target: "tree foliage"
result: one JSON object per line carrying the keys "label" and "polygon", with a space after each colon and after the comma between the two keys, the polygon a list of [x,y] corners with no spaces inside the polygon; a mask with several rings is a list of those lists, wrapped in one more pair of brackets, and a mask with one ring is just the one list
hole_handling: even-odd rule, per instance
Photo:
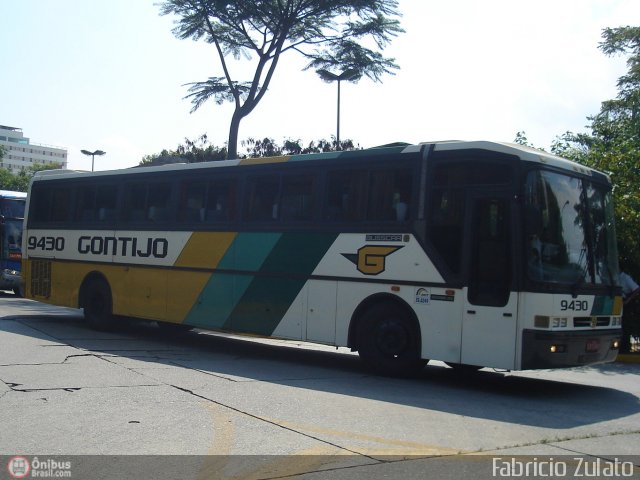
{"label": "tree foliage", "polygon": [[246,147],[248,157],[264,157],[284,155],[293,155],[352,150],[357,149],[352,140],[342,140],[338,143],[334,136],[331,140],[321,139],[317,141],[311,141],[305,147],[301,140],[285,139],[282,145],[277,144],[273,138],[256,139],[250,138],[242,142],[242,146]]}
{"label": "tree foliage", "polygon": [[27,192],[30,180],[37,171],[61,168],[60,164],[46,164],[48,165],[37,164],[21,170],[16,174],[14,174],[9,170],[5,168],[0,168],[0,189],[14,191]]}
{"label": "tree foliage", "polygon": [[636,278],[640,278],[640,247],[637,242],[640,231],[640,119],[639,115],[640,97],[640,27],[606,28],[602,34],[603,41],[598,45],[602,52],[609,56],[616,55],[623,55],[627,57],[628,72],[619,78],[617,83],[618,91],[616,98],[602,102],[600,113],[588,118],[590,122],[588,133],[577,133],[567,132],[557,138],[552,145],[552,152],[609,173],[614,185],[614,197],[620,258],[629,272]]}
{"label": "tree foliage", "polygon": [[145,166],[160,165],[174,163],[195,163],[211,161],[224,160],[227,155],[227,151],[225,147],[217,147],[209,143],[207,135],[203,134],[195,140],[185,139],[184,144],[179,144],[175,150],[169,150],[163,149],[160,153],[145,156],[139,164],[139,166]]}
{"label": "tree foliage", "polygon": [[[341,141],[339,145],[334,137],[330,140],[322,139],[310,142],[305,146],[300,139],[285,139],[282,144],[278,144],[273,138],[266,137],[262,139],[250,138],[240,143],[246,148],[246,153],[240,153],[239,158],[254,157],[265,157],[285,155],[292,155],[351,150],[359,149],[352,140]],[[184,144],[180,144],[175,150],[163,150],[158,154],[148,155],[143,158],[138,166],[149,166],[176,163],[193,163],[222,160],[226,159],[226,148],[215,146],[209,143],[207,135],[203,134],[194,141],[185,138]]]}
{"label": "tree foliage", "polygon": [[[266,93],[281,56],[288,52],[296,52],[308,60],[307,69],[353,69],[375,81],[398,68],[393,59],[384,57],[380,52],[394,36],[403,31],[400,26],[396,0],[265,0],[243,1],[217,0],[165,0],[160,5],[162,15],[174,14],[177,18],[173,34],[180,39],[203,40],[214,45],[224,75],[211,77],[204,81],[190,83],[187,98],[191,100],[194,112],[210,99],[219,104],[229,101],[236,105],[230,124],[228,142],[228,158],[236,158],[240,121],[252,112]],[[232,73],[229,57],[255,60],[253,78],[240,81]]]}

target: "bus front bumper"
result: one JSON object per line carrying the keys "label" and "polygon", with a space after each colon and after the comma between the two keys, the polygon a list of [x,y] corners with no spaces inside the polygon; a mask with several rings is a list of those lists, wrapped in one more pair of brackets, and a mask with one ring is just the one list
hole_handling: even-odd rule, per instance
{"label": "bus front bumper", "polygon": [[540,369],[579,366],[600,363],[613,362],[618,354],[618,346],[622,333],[620,329],[561,332],[553,332],[537,330],[529,330],[525,329],[523,333],[522,347],[522,362],[521,369]]}

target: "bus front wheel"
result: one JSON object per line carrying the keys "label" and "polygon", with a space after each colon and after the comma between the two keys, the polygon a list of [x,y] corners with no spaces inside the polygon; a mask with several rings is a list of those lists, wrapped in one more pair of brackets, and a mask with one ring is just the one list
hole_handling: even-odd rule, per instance
{"label": "bus front wheel", "polygon": [[84,316],[87,323],[93,328],[99,330],[110,330],[114,328],[111,291],[107,283],[101,279],[91,279],[83,288],[82,301],[81,305],[84,310]]}
{"label": "bus front wheel", "polygon": [[417,373],[425,364],[420,357],[419,329],[404,310],[396,305],[384,304],[379,306],[375,306],[366,311],[358,323],[357,340],[359,355],[365,363],[377,373],[392,376],[405,376]]}

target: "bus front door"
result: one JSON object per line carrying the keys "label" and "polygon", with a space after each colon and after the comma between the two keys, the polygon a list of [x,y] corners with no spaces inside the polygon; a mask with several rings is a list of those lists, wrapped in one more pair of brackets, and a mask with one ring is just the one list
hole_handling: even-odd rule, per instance
{"label": "bus front door", "polygon": [[461,364],[510,369],[515,367],[516,324],[517,318],[517,294],[512,291],[513,264],[512,221],[511,199],[507,193],[499,195],[476,195],[472,197],[466,225],[470,228],[467,236],[468,282],[463,313],[461,352]]}

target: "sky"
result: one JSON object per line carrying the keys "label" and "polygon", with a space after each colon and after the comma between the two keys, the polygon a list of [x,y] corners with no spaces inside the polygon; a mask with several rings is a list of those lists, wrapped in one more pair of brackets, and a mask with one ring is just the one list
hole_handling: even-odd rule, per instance
{"label": "sky", "polygon": [[[598,112],[602,101],[616,97],[616,79],[627,70],[624,57],[606,57],[598,48],[603,28],[640,24],[640,2],[632,0],[399,0],[403,32],[385,50],[383,55],[395,58],[400,70],[377,83],[365,78],[356,83],[342,83],[340,135],[365,148],[398,141],[413,143],[448,139],[513,141],[518,131],[524,131],[530,143],[547,149],[555,137],[567,131],[586,132],[587,117]],[[96,158],[96,171],[136,166],[144,156],[177,147],[185,138],[194,139],[205,133],[214,145],[225,145],[233,105],[218,105],[211,101],[192,114],[185,84],[223,75],[214,46],[190,40],[178,40],[172,33],[175,17],[161,16],[155,0],[0,0],[0,124],[21,128],[31,142],[67,148],[69,169],[91,170],[91,158],[81,154],[80,149],[107,151],[106,156]],[[303,143],[336,135],[336,84],[323,83],[313,71],[302,71],[306,61],[293,52],[282,57],[265,98],[240,125],[240,139],[269,137],[281,143],[284,139],[300,139]],[[252,75],[249,60],[232,63],[232,76],[245,81]]]}

